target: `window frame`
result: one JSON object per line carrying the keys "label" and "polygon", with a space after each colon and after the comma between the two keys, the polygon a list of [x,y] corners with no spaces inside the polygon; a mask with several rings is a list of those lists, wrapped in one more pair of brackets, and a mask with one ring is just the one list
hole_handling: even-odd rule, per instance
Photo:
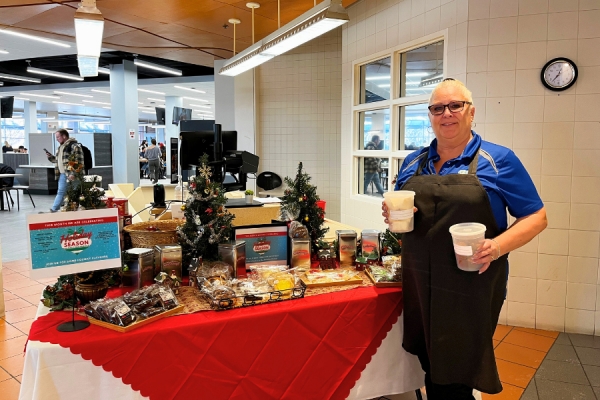
{"label": "window frame", "polygon": [[[350,128],[352,133],[351,163],[352,167],[352,196],[358,196],[362,199],[373,199],[379,202],[378,198],[362,193],[361,159],[367,157],[376,157],[388,160],[388,174],[387,179],[388,191],[392,188],[392,181],[404,158],[416,150],[400,150],[405,135],[400,135],[400,108],[406,106],[427,103],[430,98],[429,94],[400,97],[400,83],[403,78],[400,74],[400,68],[401,54],[436,42],[443,41],[443,76],[446,77],[448,73],[448,31],[444,30],[371,55],[352,62],[352,87]],[[360,103],[361,95],[361,66],[382,59],[391,56],[390,99],[368,103]],[[360,113],[365,111],[382,110],[388,108],[390,119],[390,133],[389,142],[390,150],[361,150],[361,132],[363,128],[360,123]]]}

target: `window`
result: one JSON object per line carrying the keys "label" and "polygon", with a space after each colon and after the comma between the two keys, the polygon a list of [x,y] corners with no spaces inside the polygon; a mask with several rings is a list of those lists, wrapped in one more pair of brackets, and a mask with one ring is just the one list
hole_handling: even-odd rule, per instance
{"label": "window", "polygon": [[353,148],[355,193],[379,198],[383,192],[393,189],[396,173],[390,176],[390,171],[398,171],[403,159],[412,152],[429,145],[435,137],[431,129],[427,106],[432,89],[444,78],[444,66],[445,42],[439,37],[433,40],[390,50],[389,54],[377,57],[376,59],[354,65],[355,80],[353,113],[354,117],[353,130],[355,139]]}

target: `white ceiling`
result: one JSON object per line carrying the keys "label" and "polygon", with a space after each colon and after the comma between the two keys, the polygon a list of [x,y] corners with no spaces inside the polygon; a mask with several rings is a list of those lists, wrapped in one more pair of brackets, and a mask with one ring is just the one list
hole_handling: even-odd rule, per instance
{"label": "white ceiling", "polygon": [[[103,117],[110,117],[112,111],[103,107],[110,107],[110,94],[99,93],[91,90],[110,91],[109,81],[92,83],[73,83],[65,79],[65,84],[0,87],[0,96],[15,96],[14,108],[17,113],[24,108],[24,98],[32,101],[36,101],[38,113],[57,112],[73,115],[83,115]],[[175,96],[196,98],[206,101],[183,99],[183,107],[193,109],[193,119],[215,119],[209,115],[203,117],[197,111],[208,111],[214,113],[214,77],[200,77],[170,78],[166,74],[164,79],[151,79],[139,81],[138,88],[163,93],[165,95],[142,92],[138,92],[138,107],[150,107],[146,109],[139,109],[139,121],[156,121],[154,106],[164,106],[165,96]],[[0,62],[5,61],[72,54],[76,54],[76,46],[75,42],[61,41],[61,43],[70,44],[70,49],[15,36],[0,33],[0,50],[7,50],[10,54],[0,54]],[[89,96],[93,97],[82,97],[73,95],[55,94],[55,90]],[[35,94],[60,96],[60,99],[54,100],[35,96]],[[204,94],[176,88],[175,85],[204,91]],[[84,102],[81,100],[109,103],[105,105]],[[52,101],[58,101],[83,105],[57,104]],[[168,81],[168,83],[159,83],[163,81]],[[103,51],[112,51],[104,48]],[[205,106],[198,107],[192,104]]]}

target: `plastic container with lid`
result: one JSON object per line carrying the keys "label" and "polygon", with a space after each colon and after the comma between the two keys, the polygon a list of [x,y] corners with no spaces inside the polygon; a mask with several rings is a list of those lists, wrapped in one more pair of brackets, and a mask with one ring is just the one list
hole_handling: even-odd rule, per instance
{"label": "plastic container with lid", "polygon": [[450,226],[449,230],[452,237],[457,264],[458,268],[465,271],[479,271],[483,264],[477,264],[473,263],[473,255],[477,250],[485,238],[486,226],[479,223],[461,223]]}
{"label": "plastic container with lid", "polygon": [[398,191],[391,191],[383,194],[388,211],[389,231],[397,233],[411,232],[414,228],[414,203],[415,191],[400,190]]}

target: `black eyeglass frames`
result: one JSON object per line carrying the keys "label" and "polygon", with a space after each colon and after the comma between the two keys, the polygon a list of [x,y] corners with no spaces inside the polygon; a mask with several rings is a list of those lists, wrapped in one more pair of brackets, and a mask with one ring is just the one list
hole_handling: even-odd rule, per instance
{"label": "black eyeglass frames", "polygon": [[466,104],[472,105],[472,102],[466,101],[453,101],[447,104],[436,104],[428,106],[430,113],[435,116],[443,114],[446,107],[452,113],[459,112],[463,110]]}

